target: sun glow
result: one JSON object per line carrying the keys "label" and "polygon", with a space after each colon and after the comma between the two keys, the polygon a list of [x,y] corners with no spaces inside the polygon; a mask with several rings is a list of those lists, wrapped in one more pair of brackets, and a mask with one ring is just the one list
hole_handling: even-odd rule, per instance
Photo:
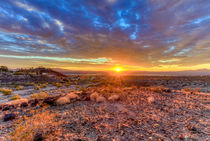
{"label": "sun glow", "polygon": [[118,73],[123,71],[124,70],[120,67],[116,67],[115,66],[114,71]]}
{"label": "sun glow", "polygon": [[116,68],[116,72],[120,72],[122,70],[120,68]]}

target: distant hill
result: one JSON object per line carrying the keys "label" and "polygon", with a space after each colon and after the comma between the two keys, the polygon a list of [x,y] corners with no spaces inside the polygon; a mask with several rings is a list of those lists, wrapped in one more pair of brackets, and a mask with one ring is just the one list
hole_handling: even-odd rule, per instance
{"label": "distant hill", "polygon": [[[167,76],[201,76],[210,75],[210,70],[208,69],[201,69],[197,70],[193,70],[179,71],[168,71],[160,72],[144,71],[135,71],[127,72],[124,74],[139,75],[152,75],[150,76],[154,75]],[[106,72],[100,71],[76,71],[64,69],[56,68],[53,69],[59,72],[63,73],[67,75],[68,74],[106,74]]]}
{"label": "distant hill", "polygon": [[24,69],[20,69],[15,72],[19,72],[30,73],[42,74],[46,73],[52,75],[54,75],[58,77],[68,77],[66,75],[61,72],[57,71],[54,70],[50,68],[38,67],[39,68],[34,68]]}
{"label": "distant hill", "polygon": [[143,71],[139,71],[131,72],[128,74],[139,75],[153,75],[168,76],[203,76],[210,75],[210,70],[206,69],[202,69],[198,70],[194,70],[178,71],[171,71],[157,72]]}

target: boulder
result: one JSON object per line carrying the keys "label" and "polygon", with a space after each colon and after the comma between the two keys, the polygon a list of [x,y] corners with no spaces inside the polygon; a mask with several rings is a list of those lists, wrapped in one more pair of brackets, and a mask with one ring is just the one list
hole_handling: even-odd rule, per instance
{"label": "boulder", "polygon": [[96,101],[96,98],[99,96],[97,92],[95,92],[91,94],[90,97],[91,102],[92,101]]}
{"label": "boulder", "polygon": [[16,114],[14,113],[8,113],[10,114],[5,114],[3,120],[6,121],[14,120],[16,118]]}
{"label": "boulder", "polygon": [[79,96],[77,94],[71,93],[69,94],[65,95],[68,97],[69,97],[70,101],[72,99],[79,99]]}
{"label": "boulder", "polygon": [[111,101],[117,101],[121,98],[120,97],[119,95],[113,95],[109,97],[108,100]]}
{"label": "boulder", "polygon": [[154,103],[155,101],[154,97],[151,96],[147,98],[148,103]]}
{"label": "boulder", "polygon": [[96,98],[96,102],[99,103],[105,102],[106,100],[106,98],[102,96],[100,96]]}
{"label": "boulder", "polygon": [[69,104],[70,103],[70,99],[66,96],[62,97],[61,97],[56,100],[56,105],[62,105]]}

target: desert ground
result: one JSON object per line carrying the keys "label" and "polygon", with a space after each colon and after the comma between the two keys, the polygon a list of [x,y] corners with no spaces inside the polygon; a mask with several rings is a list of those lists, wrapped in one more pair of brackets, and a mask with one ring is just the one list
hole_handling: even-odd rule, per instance
{"label": "desert ground", "polygon": [[24,69],[16,71],[4,71],[0,72],[0,141],[14,140],[25,141],[32,140],[36,141],[45,140],[99,140],[111,141],[132,140],[162,140],[166,141],[177,140],[198,140],[205,141],[209,140],[210,114],[210,76],[132,76],[110,75],[106,74],[100,75],[65,75],[50,69],[40,68],[34,69]]}

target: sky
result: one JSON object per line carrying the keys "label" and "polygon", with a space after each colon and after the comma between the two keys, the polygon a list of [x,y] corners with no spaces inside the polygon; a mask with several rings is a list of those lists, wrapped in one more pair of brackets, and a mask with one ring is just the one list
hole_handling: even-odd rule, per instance
{"label": "sky", "polygon": [[172,71],[187,70],[210,69],[210,0],[0,0],[0,65],[5,65],[11,68],[32,67],[43,66],[53,68],[58,68],[74,70],[110,70],[115,67],[119,67],[129,71]]}

